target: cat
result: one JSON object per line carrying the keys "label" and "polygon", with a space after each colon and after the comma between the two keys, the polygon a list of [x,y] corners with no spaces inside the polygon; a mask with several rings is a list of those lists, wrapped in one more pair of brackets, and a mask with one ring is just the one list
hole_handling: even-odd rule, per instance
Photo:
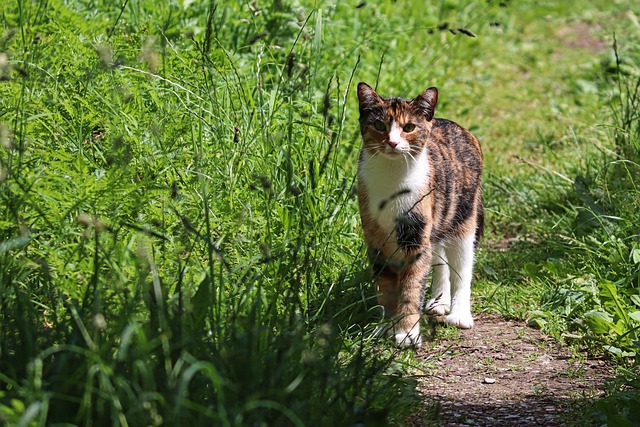
{"label": "cat", "polygon": [[[483,161],[479,140],[458,124],[445,119],[433,118],[439,92],[433,86],[411,100],[394,97],[382,98],[367,83],[359,83],[358,88],[360,123],[362,142],[358,164],[358,201],[361,220],[370,263],[375,277],[379,303],[384,309],[385,317],[392,319],[392,326],[382,325],[382,331],[394,338],[397,345],[419,347],[422,343],[420,332],[421,312],[444,317],[445,323],[461,328],[472,328],[474,323],[471,311],[471,280],[476,247],[484,229],[484,213],[481,178]],[[431,299],[423,306],[426,283],[431,265],[433,269]]]}

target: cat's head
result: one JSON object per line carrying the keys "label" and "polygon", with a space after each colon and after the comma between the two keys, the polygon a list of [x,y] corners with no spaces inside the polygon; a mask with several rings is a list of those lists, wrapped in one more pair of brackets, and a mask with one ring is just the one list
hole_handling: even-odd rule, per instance
{"label": "cat's head", "polygon": [[381,98],[367,83],[358,83],[358,93],[360,117],[360,125],[363,141],[363,149],[371,154],[384,154],[388,156],[415,155],[422,151],[431,129],[438,93],[436,87],[431,87],[412,100],[393,97],[389,98]]}

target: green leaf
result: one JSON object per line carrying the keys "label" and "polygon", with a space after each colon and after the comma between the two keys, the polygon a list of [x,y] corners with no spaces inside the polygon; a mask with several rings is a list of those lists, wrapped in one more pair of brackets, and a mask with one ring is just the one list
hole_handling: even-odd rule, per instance
{"label": "green leaf", "polygon": [[593,94],[597,94],[598,92],[598,87],[594,82],[582,79],[577,79],[575,83],[579,90],[584,93]]}
{"label": "green leaf", "polygon": [[598,311],[592,311],[585,314],[584,321],[591,330],[593,332],[597,334],[608,334],[614,327],[613,318],[609,313]]}
{"label": "green leaf", "polygon": [[209,276],[205,276],[201,281],[195,294],[192,300],[192,310],[194,324],[198,327],[202,327],[211,308],[211,281]]}
{"label": "green leaf", "polygon": [[18,413],[24,412],[25,408],[25,404],[21,400],[15,399],[11,399],[11,405]]}
{"label": "green leaf", "polygon": [[636,353],[632,351],[625,351],[617,347],[609,345],[604,345],[603,348],[613,354],[620,357],[633,357],[637,354]]}
{"label": "green leaf", "polygon": [[627,326],[629,322],[628,316],[624,321],[622,320],[618,320],[613,326],[611,330],[614,333],[621,336],[625,334],[628,330],[629,329]]}
{"label": "green leaf", "polygon": [[538,277],[539,273],[539,269],[537,265],[532,262],[528,262],[523,265],[523,269],[527,277],[534,279]]}
{"label": "green leaf", "polygon": [[540,318],[531,318],[527,323],[528,326],[534,328],[538,329],[542,329],[548,322],[544,319]]}
{"label": "green leaf", "polygon": [[625,301],[618,295],[617,285],[614,283],[606,280],[599,283],[600,290],[600,296],[608,307],[606,308],[612,308],[614,313],[622,320],[626,323],[629,320],[628,315],[628,308]]}
{"label": "green leaf", "polygon": [[631,252],[631,260],[632,260],[634,264],[640,264],[640,248],[633,248]]}
{"label": "green leaf", "polygon": [[550,260],[544,263],[544,268],[552,274],[556,276],[562,276],[561,265],[560,261]]}
{"label": "green leaf", "polygon": [[605,298],[606,299],[614,300],[618,298],[617,293],[617,288],[616,286],[613,282],[605,280],[601,282],[600,281],[599,286],[601,290],[600,292],[600,296]]}
{"label": "green leaf", "polygon": [[640,322],[640,311],[636,311],[634,312],[628,313],[629,318],[630,318],[636,321]]}
{"label": "green leaf", "polygon": [[0,254],[7,252],[14,249],[18,249],[24,247],[29,243],[31,239],[31,235],[23,235],[13,238],[9,239],[0,243]]}
{"label": "green leaf", "polygon": [[497,276],[498,274],[496,270],[490,266],[487,265],[483,266],[484,273],[490,276]]}

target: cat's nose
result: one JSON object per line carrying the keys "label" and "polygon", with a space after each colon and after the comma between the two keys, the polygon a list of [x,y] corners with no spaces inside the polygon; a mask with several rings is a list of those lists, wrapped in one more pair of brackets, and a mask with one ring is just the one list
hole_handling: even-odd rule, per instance
{"label": "cat's nose", "polygon": [[388,135],[387,142],[390,147],[395,150],[397,146],[401,144],[403,140],[402,137],[401,133],[401,129],[395,124],[397,123],[393,123],[389,133]]}

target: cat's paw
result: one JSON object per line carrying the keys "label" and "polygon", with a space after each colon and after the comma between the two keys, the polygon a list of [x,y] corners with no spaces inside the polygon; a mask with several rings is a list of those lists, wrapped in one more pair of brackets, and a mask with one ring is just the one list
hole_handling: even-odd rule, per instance
{"label": "cat's paw", "polygon": [[379,338],[393,338],[397,346],[403,348],[407,348],[411,347],[416,348],[420,348],[422,344],[422,338],[420,332],[420,326],[416,325],[408,331],[396,330],[393,325],[387,323],[378,325],[375,329],[373,335]]}
{"label": "cat's paw", "polygon": [[399,331],[395,332],[394,337],[396,343],[399,347],[406,348],[412,347],[415,348],[420,348],[422,344],[422,338],[420,333],[420,329],[419,325],[415,325],[411,330],[407,331]]}
{"label": "cat's paw", "polygon": [[445,318],[445,323],[456,327],[462,329],[469,329],[474,326],[474,322],[471,313],[452,313]]}
{"label": "cat's paw", "polygon": [[429,315],[442,316],[447,314],[450,312],[450,308],[449,304],[442,302],[440,298],[433,298],[428,301],[424,308],[424,312]]}

